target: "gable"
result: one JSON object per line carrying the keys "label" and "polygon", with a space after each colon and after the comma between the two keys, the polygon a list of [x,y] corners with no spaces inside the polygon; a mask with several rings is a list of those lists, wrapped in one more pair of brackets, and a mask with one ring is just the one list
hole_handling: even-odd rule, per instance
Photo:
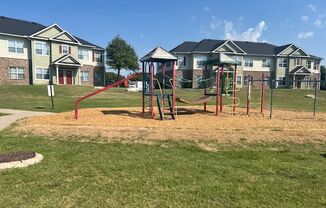
{"label": "gable", "polygon": [[290,46],[284,50],[282,51],[280,55],[289,55],[298,49],[299,48],[294,45],[292,45]]}
{"label": "gable", "polygon": [[292,53],[291,56],[305,56],[305,57],[309,55],[307,54],[301,49],[298,49]]}
{"label": "gable", "polygon": [[50,38],[60,33],[61,32],[63,31],[58,27],[56,26],[52,26],[54,27],[47,28],[45,31],[41,32],[35,36],[38,36],[36,37],[46,38]]}
{"label": "gable", "polygon": [[54,64],[61,65],[68,65],[79,66],[82,64],[75,59],[69,54],[68,54],[66,55],[65,55],[55,61],[54,60]]}
{"label": "gable", "polygon": [[241,50],[241,48],[232,42],[233,41],[228,40],[223,43],[225,44],[220,45],[220,46],[213,50],[213,52],[222,52],[239,53],[243,53],[245,52]]}
{"label": "gable", "polygon": [[226,45],[225,45],[221,47],[215,51],[213,52],[235,52],[235,50],[231,49],[232,48]]}
{"label": "gable", "polygon": [[69,32],[63,31],[65,32],[62,32],[51,38],[52,40],[65,41],[70,42],[79,43],[78,40],[68,33]]}

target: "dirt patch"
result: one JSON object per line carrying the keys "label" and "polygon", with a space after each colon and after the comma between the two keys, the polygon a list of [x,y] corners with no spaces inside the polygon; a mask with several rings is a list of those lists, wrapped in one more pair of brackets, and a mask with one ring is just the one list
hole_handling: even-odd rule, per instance
{"label": "dirt patch", "polygon": [[326,140],[326,113],[320,113],[314,118],[311,113],[302,112],[280,111],[275,110],[273,116],[273,120],[254,112],[249,116],[245,115],[245,109],[238,109],[239,113],[235,115],[231,115],[225,112],[221,113],[217,116],[213,115],[214,107],[210,105],[208,108],[209,112],[204,112],[197,107],[188,107],[190,113],[179,114],[176,120],[171,120],[161,121],[157,119],[150,119],[148,114],[143,115],[139,108],[112,108],[84,109],[80,110],[80,118],[76,121],[73,117],[73,112],[62,113],[53,115],[33,117],[20,121],[17,126],[12,129],[15,132],[19,132],[53,137],[86,138],[94,138],[100,141],[110,141],[114,140],[140,142],[147,142],[155,140],[191,140],[195,141],[210,140],[225,142],[256,142],[263,141],[276,142],[289,141],[297,143],[311,142],[324,143]]}

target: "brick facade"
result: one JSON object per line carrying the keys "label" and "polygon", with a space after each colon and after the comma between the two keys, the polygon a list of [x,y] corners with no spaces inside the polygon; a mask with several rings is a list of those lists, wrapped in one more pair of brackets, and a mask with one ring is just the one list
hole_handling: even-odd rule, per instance
{"label": "brick facade", "polygon": [[[24,59],[4,58],[0,58],[0,84],[13,84],[17,85],[19,84],[24,85],[28,85],[30,82],[30,75],[29,68],[30,70],[29,64],[29,60]],[[24,79],[9,79],[9,67],[20,67],[24,68],[24,75],[25,75]]]}
{"label": "brick facade", "polygon": [[[262,76],[264,73],[265,80],[269,80],[270,78],[270,72],[266,72],[265,70],[265,72],[253,71],[243,71],[243,78],[245,81],[245,78],[249,76],[254,80],[262,80]],[[252,86],[256,88],[259,87],[260,87],[261,82],[259,81],[253,81]],[[269,85],[269,84],[267,81],[266,84],[267,88]]]}
{"label": "brick facade", "polygon": [[[88,81],[81,81],[82,86],[83,85],[90,86],[104,86],[104,67],[97,66],[85,65],[81,67],[81,71],[87,71],[88,73]],[[96,76],[95,73],[98,73],[98,77],[94,77]],[[95,79],[98,78],[97,80]]]}

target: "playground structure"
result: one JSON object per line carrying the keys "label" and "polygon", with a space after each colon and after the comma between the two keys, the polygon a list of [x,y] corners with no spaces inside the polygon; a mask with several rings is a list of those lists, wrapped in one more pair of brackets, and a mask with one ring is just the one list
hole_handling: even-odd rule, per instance
{"label": "playground structure", "polygon": [[[207,105],[211,98],[215,96],[215,115],[218,116],[219,112],[223,112],[223,106],[225,106],[225,111],[233,115],[237,113],[236,108],[240,106],[240,99],[239,92],[240,88],[237,87],[237,68],[238,62],[223,53],[219,53],[217,58],[210,59],[206,61],[205,67],[203,74],[207,76],[206,79],[194,80],[186,80],[176,76],[176,71],[175,66],[178,59],[172,54],[160,47],[157,47],[140,59],[142,66],[142,72],[135,74],[129,76],[108,86],[79,98],[75,102],[75,114],[74,118],[78,120],[78,110],[80,102],[88,98],[125,83],[129,80],[142,75],[142,113],[145,114],[147,108],[152,119],[156,118],[155,109],[157,108],[160,120],[175,120],[178,113],[176,102],[193,105],[203,104],[204,111],[207,111]],[[261,115],[264,115],[264,107],[265,87],[268,82],[270,94],[270,100],[269,117],[272,118],[273,102],[273,89],[276,82],[284,82],[284,80],[274,80],[272,79],[266,80],[263,73],[261,80],[255,80],[248,74],[247,84],[242,88],[247,90],[246,97],[246,114],[250,116],[252,105],[259,105]],[[210,86],[205,84],[203,96],[197,99],[178,98],[176,94],[177,82],[192,82],[196,81],[207,82],[211,82]],[[318,80],[286,80],[287,83],[291,83],[295,87],[300,82],[306,82],[314,85],[314,91],[313,114],[315,117],[317,94],[317,83],[321,84],[324,81]],[[253,82],[259,82],[260,90],[259,101],[252,102]],[[159,70],[163,73],[161,77],[154,77]],[[223,101],[224,96],[227,102]]]}

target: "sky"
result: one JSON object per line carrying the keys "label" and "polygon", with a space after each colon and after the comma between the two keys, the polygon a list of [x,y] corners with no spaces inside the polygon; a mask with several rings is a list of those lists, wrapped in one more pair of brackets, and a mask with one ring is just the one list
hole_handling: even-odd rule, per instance
{"label": "sky", "polygon": [[277,45],[284,45],[292,42],[309,53],[326,59],[326,0],[275,0],[271,1],[257,0],[244,1],[238,0],[219,1],[215,0],[132,0],[94,0],[90,1],[82,0],[57,0],[53,1],[37,0],[7,0],[1,2],[0,15],[20,19],[37,22],[46,25],[56,23],[72,34],[87,40],[102,47],[106,47],[109,41],[118,34],[135,48],[139,58],[158,45],[169,51],[184,41],[199,41],[205,38],[214,39],[226,39],[268,42]]}

